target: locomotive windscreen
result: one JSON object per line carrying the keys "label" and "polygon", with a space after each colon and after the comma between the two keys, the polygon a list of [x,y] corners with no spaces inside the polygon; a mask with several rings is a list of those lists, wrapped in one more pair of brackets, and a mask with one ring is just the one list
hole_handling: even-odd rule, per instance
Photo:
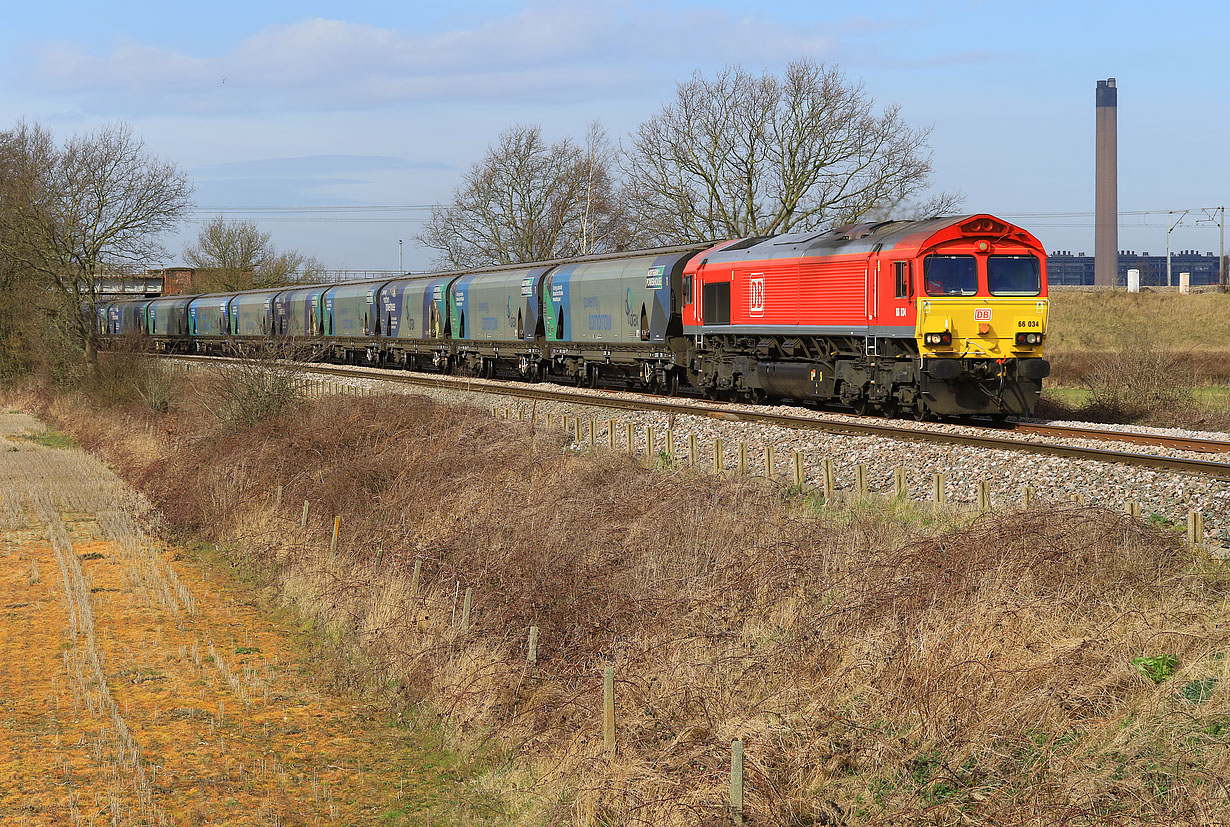
{"label": "locomotive windscreen", "polygon": [[969,296],[976,295],[978,291],[977,270],[975,257],[967,255],[931,255],[924,260],[924,278],[928,294],[934,296]]}
{"label": "locomotive windscreen", "polygon": [[989,293],[998,296],[1036,296],[1040,293],[1041,283],[1039,260],[1030,254],[1021,256],[989,256],[987,273]]}

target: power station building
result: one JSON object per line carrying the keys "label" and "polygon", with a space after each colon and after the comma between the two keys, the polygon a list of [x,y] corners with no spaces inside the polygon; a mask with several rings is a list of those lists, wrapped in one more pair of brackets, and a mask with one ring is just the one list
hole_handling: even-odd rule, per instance
{"label": "power station building", "polygon": [[[1117,271],[1113,281],[1104,282],[1097,279],[1095,257],[1069,251],[1052,251],[1047,260],[1048,285],[1098,285],[1125,287],[1127,283],[1127,270],[1134,269],[1140,270],[1142,286],[1165,286],[1167,278],[1166,256],[1122,250],[1117,252]],[[1184,271],[1191,274],[1190,285],[1216,285],[1219,281],[1219,257],[1216,253],[1184,250],[1171,253],[1171,270],[1174,275],[1174,283],[1178,285],[1178,274]]]}

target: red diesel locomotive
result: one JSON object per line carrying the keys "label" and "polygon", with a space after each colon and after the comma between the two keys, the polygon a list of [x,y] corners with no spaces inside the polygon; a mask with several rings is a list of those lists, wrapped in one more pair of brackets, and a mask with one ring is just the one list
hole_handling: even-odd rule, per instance
{"label": "red diesel locomotive", "polygon": [[860,412],[923,416],[1028,414],[1036,402],[1050,365],[1041,358],[1047,320],[1045,251],[1033,234],[992,216],[984,214],[923,220],[854,224],[825,231],[746,239],[716,246],[690,260],[683,275],[683,332],[689,341],[688,382],[714,394],[840,401]]}

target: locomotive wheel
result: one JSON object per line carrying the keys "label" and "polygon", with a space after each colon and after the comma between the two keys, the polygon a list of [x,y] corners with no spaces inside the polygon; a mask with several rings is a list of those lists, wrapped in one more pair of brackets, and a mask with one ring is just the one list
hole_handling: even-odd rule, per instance
{"label": "locomotive wheel", "polygon": [[678,394],[679,386],[679,377],[676,371],[671,370],[667,374],[663,389],[664,394],[669,397],[673,397]]}
{"label": "locomotive wheel", "polygon": [[592,389],[599,387],[599,370],[596,365],[590,367],[587,372],[587,377],[586,386]]}
{"label": "locomotive wheel", "polygon": [[899,406],[896,399],[888,399],[881,408],[882,413],[885,418],[894,419],[898,418],[899,414]]}

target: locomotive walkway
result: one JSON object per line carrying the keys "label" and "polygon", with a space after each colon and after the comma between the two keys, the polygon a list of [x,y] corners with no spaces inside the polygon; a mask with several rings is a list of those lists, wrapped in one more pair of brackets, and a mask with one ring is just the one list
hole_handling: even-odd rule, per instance
{"label": "locomotive walkway", "polygon": [[[1050,438],[1132,443],[1159,446],[1178,451],[1212,454],[1230,453],[1230,442],[1119,431],[1027,423],[977,428],[978,433],[936,429],[922,424],[853,418],[823,419],[812,416],[756,410],[753,406],[737,406],[694,399],[681,400],[638,393],[634,399],[617,394],[441,375],[423,375],[379,368],[305,364],[302,369],[305,373],[354,380],[379,381],[465,391],[475,391],[518,398],[545,400],[620,410],[643,411],[744,422],[854,436],[870,436],[905,441],[930,442],[1118,464],[1230,481],[1230,463],[1196,458],[1139,453],[1058,442],[1042,442],[1002,435],[1006,432]],[[240,360],[215,357],[176,356],[171,358],[189,362],[226,363]]]}

